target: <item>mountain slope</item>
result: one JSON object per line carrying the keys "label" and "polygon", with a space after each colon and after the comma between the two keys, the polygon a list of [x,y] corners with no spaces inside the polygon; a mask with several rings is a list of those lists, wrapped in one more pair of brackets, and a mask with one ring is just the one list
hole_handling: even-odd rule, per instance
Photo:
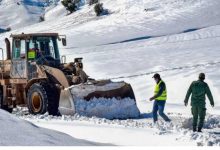
{"label": "mountain slope", "polygon": [[55,5],[56,3],[56,1],[53,3],[47,0],[1,0],[0,3],[0,28],[4,28],[3,29],[7,28],[16,29],[34,24],[39,23],[40,21],[40,17],[43,16],[44,16],[45,10],[45,9],[53,4]]}
{"label": "mountain slope", "polygon": [[[69,43],[69,46],[74,47],[89,46],[105,44],[118,42],[128,40],[162,36],[165,35],[175,34],[184,32],[188,32],[203,28],[220,24],[220,12],[216,10],[220,7],[220,2],[216,0],[190,0],[184,1],[180,0],[158,1],[160,0],[147,1],[149,0],[141,1],[132,0],[124,1],[117,0],[113,1],[109,0],[102,0],[105,8],[109,10],[110,15],[101,17],[96,17],[92,6],[83,6],[79,11],[67,16],[64,15],[64,9],[61,3],[60,3],[52,9],[47,11],[45,15],[48,20],[39,24],[34,25],[29,28],[21,29],[21,31],[31,32],[32,31],[51,32],[58,31],[62,33],[67,33],[68,36],[73,38],[74,40]],[[58,14],[58,17],[54,16]]]}

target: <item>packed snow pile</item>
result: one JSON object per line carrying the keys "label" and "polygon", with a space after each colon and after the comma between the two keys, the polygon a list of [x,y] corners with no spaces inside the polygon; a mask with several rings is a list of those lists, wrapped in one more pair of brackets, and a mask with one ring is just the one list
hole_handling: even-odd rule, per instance
{"label": "packed snow pile", "polygon": [[3,146],[88,146],[99,145],[98,143],[94,143],[82,140],[76,139],[66,134],[59,132],[39,127],[29,122],[20,119],[14,116],[13,116],[6,112],[2,110],[0,110],[0,125],[1,129],[0,140],[0,145]]}
{"label": "packed snow pile", "polygon": [[95,98],[89,101],[88,101],[81,99],[79,99],[75,101],[75,105],[76,113],[80,114],[81,115],[90,117],[94,116],[102,118],[111,119],[122,119],[137,118],[140,116],[140,112],[137,106],[135,101],[129,98],[121,99],[123,100],[118,100],[114,98],[110,99],[102,98]]}
{"label": "packed snow pile", "polygon": [[[107,81],[102,81],[95,83],[97,84],[88,83],[76,85],[74,85],[64,90],[64,92],[69,93],[65,95],[72,95],[70,96],[66,96],[61,98],[59,105],[59,109],[61,114],[64,115],[72,115],[76,113],[84,116],[88,116],[90,117],[94,116],[102,118],[113,119],[121,119],[136,118],[140,116],[140,112],[136,104],[136,101],[130,97],[124,97],[123,98],[115,94],[121,94],[124,96],[126,96],[122,93],[133,92],[132,89],[129,88],[125,82],[112,82],[109,80],[105,80]],[[92,98],[88,100],[86,97],[96,92],[97,93],[99,93],[92,96],[91,95]],[[105,96],[100,96],[101,93],[105,93],[107,96],[112,98],[103,97]],[[62,96],[62,91],[61,94]]]}

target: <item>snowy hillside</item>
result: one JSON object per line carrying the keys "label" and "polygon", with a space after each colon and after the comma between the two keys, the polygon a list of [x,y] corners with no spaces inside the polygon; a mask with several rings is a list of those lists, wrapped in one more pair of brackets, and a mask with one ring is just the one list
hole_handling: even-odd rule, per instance
{"label": "snowy hillside", "polygon": [[[97,45],[118,42],[135,39],[142,39],[180,33],[199,29],[211,26],[218,25],[220,21],[219,16],[220,16],[219,12],[213,10],[218,10],[219,4],[219,0],[189,0],[185,1],[179,0],[167,0],[163,1],[157,0],[141,0],[137,1],[133,0],[117,0],[113,1],[109,0],[100,0],[104,3],[104,7],[109,10],[111,15],[98,18],[96,17],[92,7],[86,5],[72,15],[64,16],[63,7],[60,3],[55,7],[46,12],[45,17],[52,21],[48,21],[21,30],[26,32],[37,31],[45,31],[49,32],[58,30],[63,33],[68,33],[69,37],[75,38],[69,44],[70,47],[92,46]],[[88,41],[88,37],[95,37],[93,38]],[[38,26],[44,26],[43,29]]]}
{"label": "snowy hillside", "polygon": [[[218,69],[214,69],[218,66],[220,52],[218,54],[219,44],[220,26],[216,25],[220,23],[220,12],[218,10],[220,3],[218,0],[189,0],[185,1],[179,0],[169,0],[160,2],[157,0],[134,1],[134,0],[123,1],[117,0],[116,1],[104,0],[104,7],[110,10],[110,15],[97,18],[95,15],[92,7],[86,5],[76,12],[70,15],[56,18],[34,25],[12,31],[12,33],[31,32],[55,32],[59,31],[60,34],[66,34],[68,39],[68,46],[62,49],[62,54],[67,55],[68,61],[72,61],[74,57],[84,57],[85,69],[90,76],[96,78],[106,78],[125,77],[118,80],[125,80],[132,83],[137,98],[140,102],[140,107],[146,108],[146,101],[152,94],[154,82],[151,78],[153,72],[160,72],[167,82],[169,91],[169,103],[182,105],[187,88],[192,80],[196,80],[199,72],[203,71],[207,73],[207,81],[212,85],[210,85],[216,100],[219,98],[218,89],[219,84],[217,79],[214,77],[218,75]],[[47,12],[45,16],[50,15],[50,11],[60,13],[60,4]],[[1,39],[2,39],[9,34],[2,34]],[[215,102],[219,107],[219,101]],[[125,78],[134,76],[134,78]],[[178,91],[175,89],[183,89]]]}
{"label": "snowy hillside", "polygon": [[[18,28],[6,33],[0,34],[0,44],[4,49],[4,38],[12,33],[51,32],[57,32],[67,35],[67,47],[61,47],[61,53],[67,56],[67,61],[73,61],[75,57],[82,57],[87,74],[96,79],[106,79],[110,78],[116,81],[124,80],[132,84],[136,97],[138,106],[143,116],[138,120],[125,120],[125,123],[117,120],[110,121],[103,119],[76,117],[70,118],[71,123],[62,118],[56,119],[52,119],[52,123],[47,121],[47,116],[42,119],[38,122],[34,116],[25,116],[17,114],[22,118],[30,121],[41,126],[65,132],[65,127],[73,126],[70,134],[79,138],[84,138],[94,141],[99,141],[121,145],[156,145],[156,143],[146,142],[141,139],[149,135],[149,140],[153,138],[159,139],[172,139],[173,144],[178,145],[186,145],[183,140],[188,141],[187,145],[199,145],[198,143],[206,145],[211,141],[218,146],[220,142],[218,121],[220,112],[220,69],[219,71],[220,63],[220,1],[218,0],[110,0],[101,0],[105,8],[109,10],[110,14],[105,16],[96,17],[92,6],[84,5],[78,11],[70,15],[66,15],[65,10],[59,1],[57,6],[52,6],[44,10],[45,14],[45,21],[40,23],[32,20],[31,26],[27,20],[22,19],[26,25],[30,26]],[[203,134],[194,134],[189,131],[189,127],[183,130],[182,122],[190,120],[191,114],[190,107],[183,106],[183,102],[187,90],[191,82],[197,79],[200,72],[206,73],[207,77],[206,81],[212,90],[215,102],[215,107],[211,108],[207,99],[207,111],[210,121]],[[154,83],[152,76],[155,72],[159,72],[167,84],[168,92],[168,97],[166,111],[171,115],[174,120],[173,125],[164,125],[162,121],[160,127],[154,127],[151,122],[152,118],[148,115],[152,109],[152,103],[147,100],[153,95]],[[130,121],[135,125],[140,123],[140,126],[135,127],[136,131],[126,126]],[[0,21],[0,28],[4,29],[10,25]],[[131,141],[122,140],[124,134]],[[92,136],[95,132],[99,132],[100,136]],[[140,140],[134,141],[134,137],[140,136]],[[0,9],[0,20],[2,16],[2,9]],[[166,140],[163,141],[162,145],[167,145]],[[3,7],[2,3],[7,0],[2,0],[0,7]],[[104,137],[108,131],[110,136]],[[17,13],[13,11],[15,19]],[[143,126],[140,122],[146,123]],[[212,140],[207,140],[210,136]],[[184,118],[179,120],[180,116]],[[175,140],[179,138],[179,135],[181,140]],[[208,131],[212,128],[212,132]],[[18,11],[23,12],[23,9]]]}
{"label": "snowy hillside", "polygon": [[44,16],[46,9],[48,9],[56,5],[57,0],[1,0],[0,3],[0,28],[4,29],[8,28],[15,29],[38,23],[41,21],[39,17]]}

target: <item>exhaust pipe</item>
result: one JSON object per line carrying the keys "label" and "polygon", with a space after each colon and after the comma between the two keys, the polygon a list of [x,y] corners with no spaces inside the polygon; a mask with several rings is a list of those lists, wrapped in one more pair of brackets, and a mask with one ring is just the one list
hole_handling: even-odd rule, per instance
{"label": "exhaust pipe", "polygon": [[6,49],[7,59],[8,60],[12,59],[11,58],[11,49],[10,42],[8,38],[5,38]]}

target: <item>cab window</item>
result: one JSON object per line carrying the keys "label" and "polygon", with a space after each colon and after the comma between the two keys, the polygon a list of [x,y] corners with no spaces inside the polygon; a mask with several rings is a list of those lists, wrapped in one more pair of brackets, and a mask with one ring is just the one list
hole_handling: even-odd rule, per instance
{"label": "cab window", "polygon": [[54,59],[58,59],[60,58],[57,45],[56,37],[34,37],[27,42],[28,55],[28,59],[37,59],[43,57],[48,57],[48,56]]}
{"label": "cab window", "polygon": [[26,55],[25,51],[26,47],[25,42],[25,40],[17,40],[17,39],[13,41],[13,59],[18,59],[25,58],[25,53]]}

